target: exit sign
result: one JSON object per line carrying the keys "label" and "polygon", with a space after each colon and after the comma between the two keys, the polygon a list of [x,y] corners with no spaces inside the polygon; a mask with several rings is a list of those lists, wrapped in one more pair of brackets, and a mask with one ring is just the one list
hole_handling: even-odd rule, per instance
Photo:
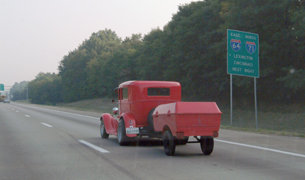
{"label": "exit sign", "polygon": [[227,32],[227,70],[228,74],[240,75],[242,76],[259,77],[259,38],[258,34],[228,29]]}
{"label": "exit sign", "polygon": [[4,91],[4,84],[0,84],[0,91]]}

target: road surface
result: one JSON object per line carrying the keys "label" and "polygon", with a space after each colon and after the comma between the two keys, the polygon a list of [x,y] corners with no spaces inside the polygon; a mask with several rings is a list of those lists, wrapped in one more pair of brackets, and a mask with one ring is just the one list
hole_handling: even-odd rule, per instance
{"label": "road surface", "polygon": [[189,144],[182,146],[177,146],[175,155],[171,157],[165,155],[162,144],[157,140],[141,141],[138,145],[126,146],[120,146],[115,136],[111,136],[107,139],[101,139],[99,132],[99,113],[87,112],[15,103],[6,104],[0,103],[0,179],[27,179],[31,180],[40,179],[71,179],[136,180],[157,179],[155,180],[216,179],[236,180],[241,179],[253,180],[264,179],[272,180],[287,179],[305,179],[305,138],[274,136],[224,130],[220,130],[220,137],[216,139],[213,153],[209,156],[203,156],[199,144]]}

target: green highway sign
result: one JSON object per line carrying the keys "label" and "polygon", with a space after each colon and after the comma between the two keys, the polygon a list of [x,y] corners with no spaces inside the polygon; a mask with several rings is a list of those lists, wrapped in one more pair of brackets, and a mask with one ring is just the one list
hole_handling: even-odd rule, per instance
{"label": "green highway sign", "polygon": [[0,84],[0,91],[4,91],[4,84]]}
{"label": "green highway sign", "polygon": [[242,76],[259,77],[259,38],[258,34],[228,29],[227,32],[227,70],[228,74],[240,75]]}

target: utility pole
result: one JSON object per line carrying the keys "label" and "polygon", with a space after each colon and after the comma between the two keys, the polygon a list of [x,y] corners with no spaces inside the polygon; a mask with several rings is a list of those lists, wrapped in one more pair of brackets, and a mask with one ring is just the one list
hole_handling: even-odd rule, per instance
{"label": "utility pole", "polygon": [[28,83],[27,85],[27,89],[26,100],[28,100]]}

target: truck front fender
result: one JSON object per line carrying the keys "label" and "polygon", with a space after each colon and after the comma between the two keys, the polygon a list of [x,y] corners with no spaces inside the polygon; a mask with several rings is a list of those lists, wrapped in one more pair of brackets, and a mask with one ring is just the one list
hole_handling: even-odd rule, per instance
{"label": "truck front fender", "polygon": [[[124,120],[125,128],[133,127],[137,127],[135,118],[130,114],[128,113],[123,113],[122,115],[121,113],[121,118]],[[135,137],[138,135],[136,134],[125,134],[129,137]]]}
{"label": "truck front fender", "polygon": [[105,126],[105,129],[108,134],[116,135],[117,133],[117,126],[115,127],[112,125],[115,124],[111,122],[114,120],[116,121],[109,113],[105,113],[101,115],[100,121],[103,121]]}

